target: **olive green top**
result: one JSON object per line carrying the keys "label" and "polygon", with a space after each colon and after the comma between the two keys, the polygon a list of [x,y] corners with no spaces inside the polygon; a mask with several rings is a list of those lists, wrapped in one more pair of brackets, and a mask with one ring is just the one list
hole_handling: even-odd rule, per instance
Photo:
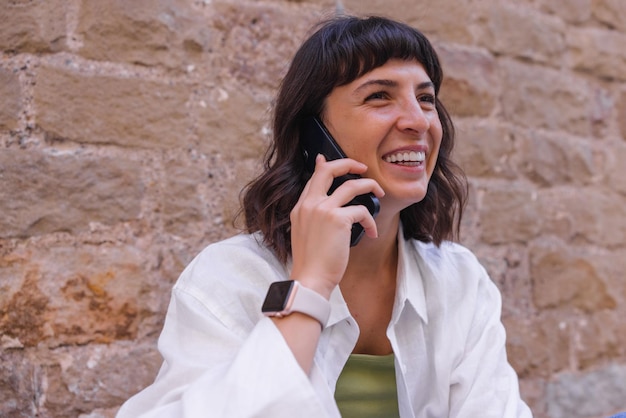
{"label": "olive green top", "polygon": [[335,396],[339,409],[343,418],[399,418],[399,413],[395,375],[394,354],[381,356],[357,354],[351,354],[337,382]]}

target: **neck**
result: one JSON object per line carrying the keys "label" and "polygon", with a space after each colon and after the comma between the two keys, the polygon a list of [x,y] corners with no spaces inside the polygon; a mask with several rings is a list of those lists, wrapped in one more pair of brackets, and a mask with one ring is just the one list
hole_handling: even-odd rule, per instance
{"label": "neck", "polygon": [[[379,216],[376,220],[378,232],[378,238],[370,238],[365,235],[362,239],[355,247],[351,248],[350,257],[343,282],[349,282],[353,280],[378,280],[382,277],[393,277],[395,280],[395,272],[397,268],[397,238],[399,223],[399,214],[398,216],[387,218]],[[391,276],[380,274],[384,272],[392,272]]]}

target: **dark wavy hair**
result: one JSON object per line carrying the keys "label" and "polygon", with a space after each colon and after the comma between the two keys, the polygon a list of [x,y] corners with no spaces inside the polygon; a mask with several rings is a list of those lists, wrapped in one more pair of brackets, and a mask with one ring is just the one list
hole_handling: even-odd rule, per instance
{"label": "dark wavy hair", "polygon": [[[324,22],[298,49],[280,86],[273,113],[273,139],[264,159],[264,172],[244,189],[242,210],[245,216],[246,229],[250,233],[262,231],[264,243],[284,262],[291,256],[290,213],[297,202],[307,180],[299,139],[299,124],[308,116],[321,114],[327,97],[335,87],[345,85],[392,59],[415,60],[421,63],[434,85],[437,96],[443,79],[443,73],[436,53],[429,41],[420,31],[405,24],[385,18],[373,16],[362,18],[350,16],[340,16]],[[458,238],[461,218],[467,195],[467,184],[465,176],[459,167],[449,159],[454,143],[454,127],[447,111],[437,97],[436,106],[443,130],[443,136],[436,165],[424,199],[404,209],[400,214],[405,238],[411,238],[440,245],[443,240]]]}

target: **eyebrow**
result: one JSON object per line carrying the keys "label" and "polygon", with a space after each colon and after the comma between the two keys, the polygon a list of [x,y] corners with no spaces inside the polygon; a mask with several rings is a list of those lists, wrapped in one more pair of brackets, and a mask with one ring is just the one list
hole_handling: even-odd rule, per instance
{"label": "eyebrow", "polygon": [[[398,82],[394,80],[384,79],[373,79],[367,81],[359,86],[354,90],[353,94],[356,94],[362,90],[368,87],[373,85],[377,86],[392,87],[398,87]],[[435,89],[435,84],[431,81],[426,81],[421,83],[416,86],[416,90],[421,90],[429,88]]]}

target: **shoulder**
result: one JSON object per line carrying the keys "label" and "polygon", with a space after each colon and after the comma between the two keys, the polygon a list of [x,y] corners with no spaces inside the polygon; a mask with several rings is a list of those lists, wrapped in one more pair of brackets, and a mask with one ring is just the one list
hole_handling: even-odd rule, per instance
{"label": "shoulder", "polygon": [[263,244],[261,234],[241,234],[209,245],[200,252],[189,264],[182,273],[178,284],[191,284],[199,276],[210,276],[233,277],[250,276],[254,271],[259,275],[263,275],[269,270],[281,270],[285,268],[271,251]]}
{"label": "shoulder", "polygon": [[500,291],[489,276],[487,271],[472,251],[462,245],[451,242],[444,242],[438,247],[433,244],[412,240],[412,247],[416,261],[418,265],[428,299],[434,298],[447,301],[451,306],[460,305],[482,304],[481,300],[498,309],[500,302]]}
{"label": "shoulder", "polygon": [[210,244],[201,251],[196,258],[197,260],[218,255],[230,255],[237,254],[245,257],[269,259],[274,258],[273,254],[263,243],[263,238],[261,234],[239,234],[229,238]]}
{"label": "shoulder", "polygon": [[436,275],[445,274],[446,276],[459,274],[468,275],[476,275],[481,276],[486,275],[485,269],[472,251],[460,244],[448,241],[443,242],[440,246],[436,246],[432,243],[426,243],[415,240],[411,240],[413,250],[419,261],[431,269]]}
{"label": "shoulder", "polygon": [[203,249],[189,264],[181,274],[174,287],[174,292],[181,292],[190,295],[199,300],[205,305],[242,304],[247,302],[257,304],[258,300],[264,297],[270,282],[284,279],[287,274],[286,268],[262,242],[262,236],[258,234],[241,234],[212,244]]}

